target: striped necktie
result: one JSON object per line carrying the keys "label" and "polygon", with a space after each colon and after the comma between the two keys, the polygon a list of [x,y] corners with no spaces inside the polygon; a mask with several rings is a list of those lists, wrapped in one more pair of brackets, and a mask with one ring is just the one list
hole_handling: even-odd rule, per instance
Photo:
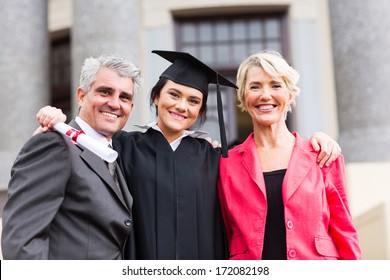
{"label": "striped necktie", "polygon": [[[117,170],[116,172],[117,166],[116,160],[112,162],[107,162],[107,164],[109,172],[114,179],[114,180],[119,191],[121,192],[121,190],[117,175]],[[109,144],[108,146],[111,148],[113,147]]]}

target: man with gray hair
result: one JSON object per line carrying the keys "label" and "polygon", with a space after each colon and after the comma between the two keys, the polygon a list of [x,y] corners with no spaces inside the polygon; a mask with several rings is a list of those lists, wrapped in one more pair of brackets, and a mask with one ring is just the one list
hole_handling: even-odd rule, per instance
{"label": "man with gray hair", "polygon": [[[28,140],[18,155],[11,170],[11,178],[8,189],[8,199],[3,212],[2,250],[4,259],[123,259],[126,245],[132,230],[132,198],[119,167],[111,174],[105,161],[89,150],[57,132],[38,133]],[[84,62],[76,95],[80,114],[68,124],[104,145],[110,145],[113,134],[122,129],[127,121],[133,107],[133,100],[139,89],[140,83],[140,70],[129,61],[120,57],[104,55],[96,58],[87,58]]]}

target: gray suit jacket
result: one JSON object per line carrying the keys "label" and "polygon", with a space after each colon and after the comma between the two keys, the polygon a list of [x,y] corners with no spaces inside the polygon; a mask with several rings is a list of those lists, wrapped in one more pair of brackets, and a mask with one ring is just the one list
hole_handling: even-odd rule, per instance
{"label": "gray suit jacket", "polygon": [[[103,160],[88,150],[76,144],[66,137],[56,132],[34,135],[24,146],[18,155],[11,171],[11,178],[8,189],[8,199],[3,212],[2,250],[4,259],[123,259],[125,245],[132,228],[132,217],[131,213],[132,199],[121,172],[118,175],[123,191],[119,191]],[[75,128],[80,129],[74,120],[69,124]]]}

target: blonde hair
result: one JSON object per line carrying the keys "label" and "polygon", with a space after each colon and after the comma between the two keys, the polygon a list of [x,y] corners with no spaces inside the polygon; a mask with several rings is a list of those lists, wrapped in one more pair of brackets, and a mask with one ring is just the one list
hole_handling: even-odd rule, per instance
{"label": "blonde hair", "polygon": [[281,54],[276,51],[271,51],[267,50],[252,55],[245,59],[240,65],[237,74],[237,80],[236,84],[238,88],[237,92],[238,94],[238,100],[239,102],[238,107],[243,111],[247,111],[245,103],[245,87],[247,75],[248,70],[253,67],[260,67],[269,75],[273,78],[278,78],[282,79],[285,83],[290,92],[292,98],[292,102],[288,108],[286,113],[292,110],[292,108],[296,103],[296,98],[299,94],[300,90],[297,84],[300,76],[298,72],[288,64]]}

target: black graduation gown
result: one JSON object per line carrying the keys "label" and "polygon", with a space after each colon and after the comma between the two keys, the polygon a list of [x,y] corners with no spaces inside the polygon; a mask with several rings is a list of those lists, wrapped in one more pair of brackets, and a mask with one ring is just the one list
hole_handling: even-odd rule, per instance
{"label": "black graduation gown", "polygon": [[190,260],[227,259],[227,249],[224,229],[220,211],[217,190],[217,182],[220,154],[206,140],[190,137],[184,137],[175,152],[172,149],[162,133],[150,128],[145,133],[137,132],[119,132],[114,137],[114,147],[120,155],[119,161],[133,197],[133,209],[135,245],[130,248],[132,256],[138,259],[184,259]]}

